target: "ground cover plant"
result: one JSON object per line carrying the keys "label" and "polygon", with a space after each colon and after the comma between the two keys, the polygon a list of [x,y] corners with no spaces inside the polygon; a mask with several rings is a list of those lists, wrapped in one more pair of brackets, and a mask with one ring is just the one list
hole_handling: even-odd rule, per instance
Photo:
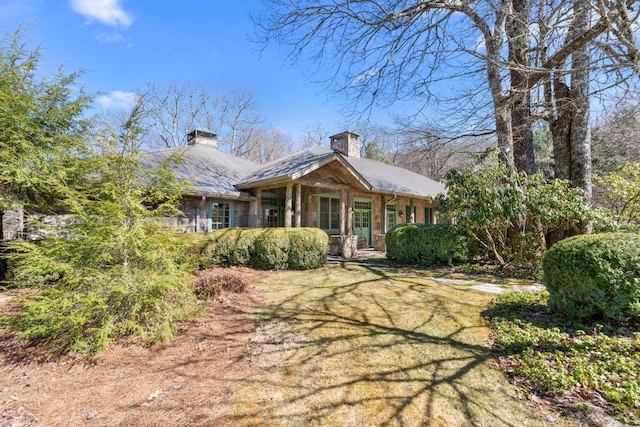
{"label": "ground cover plant", "polygon": [[513,293],[500,296],[493,301],[486,313],[495,332],[494,348],[500,356],[500,363],[512,380],[536,395],[557,399],[561,404],[577,403],[588,412],[594,412],[594,408],[602,409],[624,422],[635,424],[640,423],[640,329],[637,322],[620,325],[601,323],[580,323],[550,311],[547,304],[548,292],[534,293]]}

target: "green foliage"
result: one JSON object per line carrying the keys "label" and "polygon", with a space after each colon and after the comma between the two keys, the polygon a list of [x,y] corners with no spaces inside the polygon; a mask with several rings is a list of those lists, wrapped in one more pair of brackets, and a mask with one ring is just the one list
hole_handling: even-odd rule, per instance
{"label": "green foliage", "polygon": [[450,264],[468,261],[468,252],[465,239],[455,226],[446,224],[407,224],[397,226],[388,232],[385,238],[387,259],[399,264],[429,266],[440,263]]}
{"label": "green foliage", "polygon": [[0,166],[0,212],[18,204],[25,205],[28,211],[34,208],[45,209],[52,205],[58,193],[58,187],[74,177],[69,164],[70,157],[84,153],[86,148],[81,137],[86,128],[87,122],[81,118],[91,98],[78,91],[78,73],[64,75],[61,71],[55,75],[42,78],[39,71],[40,51],[29,51],[23,39],[22,30],[18,30],[11,39],[0,40]]}
{"label": "green foliage", "polygon": [[322,230],[315,228],[294,228],[287,232],[290,243],[288,255],[288,269],[303,270],[320,268],[327,262],[329,241],[327,234]]}
{"label": "green foliage", "polygon": [[594,177],[594,184],[597,194],[601,194],[600,201],[609,214],[617,221],[619,226],[640,228],[640,163],[626,163],[622,167],[603,176],[598,176]]}
{"label": "green foliage", "polygon": [[134,130],[139,118],[136,111],[122,130],[112,138],[112,150],[103,155],[75,159],[74,172],[82,174],[83,179],[61,187],[59,204],[66,212],[65,218],[56,217],[52,225],[34,224],[28,240],[19,240],[12,243],[13,285],[21,287],[38,285],[44,289],[22,301],[23,311],[4,319],[5,323],[21,331],[24,337],[52,342],[57,349],[88,352],[93,353],[118,340],[128,338],[157,342],[175,333],[171,322],[190,316],[195,310],[196,302],[192,287],[188,285],[188,263],[178,262],[183,256],[183,242],[162,218],[176,214],[182,188],[166,164],[156,170],[144,170],[133,155],[122,154],[135,136]]}
{"label": "green foliage", "polygon": [[251,265],[256,268],[263,269],[286,269],[288,265],[289,252],[291,245],[289,234],[286,229],[270,228],[272,229],[265,229],[264,232],[257,236],[254,242],[254,252],[251,259]]}
{"label": "green foliage", "polygon": [[554,180],[547,182],[542,174],[528,175],[516,172],[498,159],[496,153],[490,152],[480,158],[475,170],[450,174],[447,181],[448,190],[447,195],[440,197],[441,211],[445,217],[452,219],[462,232],[470,239],[469,243],[478,247],[482,258],[504,265],[515,262],[522,265],[538,263],[546,248],[546,237],[550,231],[565,231],[576,227],[582,222],[592,218],[593,213],[583,201],[580,190],[571,188],[568,181]]}
{"label": "green foliage", "polygon": [[637,423],[640,419],[640,332],[630,333],[625,329],[617,331],[610,326],[599,324],[578,324],[547,310],[547,292],[531,293],[523,292],[502,295],[493,300],[485,314],[490,318],[491,326],[495,333],[494,349],[500,353],[502,362],[510,367],[509,372],[518,383],[528,388],[534,393],[545,396],[582,399],[588,396],[600,396],[593,403],[601,406],[604,398],[605,409],[625,422]]}
{"label": "green foliage", "polygon": [[19,29],[13,36],[0,40],[0,281],[4,280],[8,268],[3,226],[3,214],[7,210],[23,205],[25,214],[44,211],[49,212],[58,208],[57,201],[61,199],[60,188],[76,177],[71,159],[86,152],[86,147],[81,136],[86,129],[87,121],[82,117],[90,100],[79,88],[77,81],[79,73],[65,74],[61,71],[54,75],[42,77],[39,67],[40,52],[36,50],[30,51]]}
{"label": "green foliage", "polygon": [[203,252],[203,267],[207,268],[215,265],[227,267],[232,266],[246,266],[250,265],[252,255],[255,251],[254,244],[256,237],[262,233],[265,229],[227,228],[210,233],[207,237]]}
{"label": "green foliage", "polygon": [[22,332],[21,337],[45,342],[51,345],[53,350],[67,352],[97,353],[124,338],[140,339],[146,342],[160,342],[176,334],[174,322],[184,320],[195,313],[195,301],[191,298],[192,288],[188,286],[187,276],[183,274],[167,274],[163,272],[141,271],[119,266],[99,274],[89,269],[79,269],[75,277],[61,280],[55,287],[50,287],[35,295],[21,300],[22,310],[18,313],[2,319],[5,324]]}
{"label": "green foliage", "polygon": [[322,230],[314,228],[282,228],[268,229],[256,228],[252,229],[234,228],[216,230],[208,236],[202,252],[205,268],[215,265],[224,266],[250,266],[262,269],[309,269],[318,268],[326,263],[328,254],[328,236]]}
{"label": "green foliage", "polygon": [[552,309],[580,319],[587,319],[596,316],[605,316],[611,319],[620,320],[640,316],[640,235],[631,233],[609,233],[584,236],[576,236],[559,242],[548,251],[543,260],[544,282],[550,294],[549,303]]}

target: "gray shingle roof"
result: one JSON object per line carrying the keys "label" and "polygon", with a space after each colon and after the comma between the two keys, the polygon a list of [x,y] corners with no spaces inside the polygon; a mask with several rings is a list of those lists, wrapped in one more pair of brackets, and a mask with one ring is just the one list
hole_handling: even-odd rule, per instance
{"label": "gray shingle roof", "polygon": [[369,159],[353,157],[345,157],[345,160],[357,170],[367,181],[375,191],[424,197],[434,197],[441,193],[446,195],[446,189],[445,185],[422,175],[413,172],[406,169]]}
{"label": "gray shingle roof", "polygon": [[366,181],[369,190],[373,191],[422,197],[434,197],[441,193],[446,193],[445,185],[424,176],[396,166],[369,159],[341,155],[328,148],[318,147],[313,147],[298,151],[283,158],[275,160],[258,168],[244,178],[236,187],[241,188],[251,188],[259,184],[296,179],[316,169],[333,160],[340,159],[356,175]]}
{"label": "gray shingle roof", "polygon": [[263,165],[251,162],[221,151],[212,146],[202,144],[176,149],[161,150],[145,153],[139,158],[144,167],[155,167],[173,154],[182,155],[182,160],[175,168],[177,179],[190,181],[194,186],[192,192],[197,195],[236,197],[247,197],[251,195],[245,190],[269,183],[286,182],[300,178],[332,161],[338,161],[370,191],[419,197],[434,197],[441,193],[447,193],[444,184],[405,169],[369,159],[344,156],[324,147],[313,147],[301,150]]}
{"label": "gray shingle roof", "polygon": [[183,157],[174,168],[177,179],[191,182],[193,186],[189,193],[199,195],[235,197],[248,197],[249,193],[239,191],[234,185],[260,165],[221,151],[213,146],[204,144],[198,144],[192,146],[148,152],[143,154],[139,158],[140,163],[145,167],[152,168],[157,166],[172,155]]}
{"label": "gray shingle roof", "polygon": [[296,152],[281,158],[277,159],[258,167],[242,179],[237,185],[242,188],[250,187],[254,184],[273,181],[275,182],[285,179],[295,179],[303,171],[307,170],[309,171],[317,169],[318,165],[326,164],[327,160],[334,155],[334,151],[319,147],[310,147]]}

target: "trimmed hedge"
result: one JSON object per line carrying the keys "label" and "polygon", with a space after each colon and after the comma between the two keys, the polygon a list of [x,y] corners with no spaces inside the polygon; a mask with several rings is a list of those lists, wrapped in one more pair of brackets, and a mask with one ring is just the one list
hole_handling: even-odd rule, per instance
{"label": "trimmed hedge", "polygon": [[292,228],[288,232],[290,243],[288,262],[288,268],[298,270],[313,269],[321,267],[327,262],[329,249],[329,239],[327,234],[322,230],[315,228]]}
{"label": "trimmed hedge", "polygon": [[601,316],[620,321],[636,316],[640,316],[640,234],[622,233],[606,233],[571,237],[556,244],[546,253],[543,260],[544,282],[549,292],[549,308],[578,319],[587,319]]}
{"label": "trimmed hedge", "polygon": [[254,245],[255,239],[266,229],[254,228],[226,228],[211,233],[207,235],[207,242],[204,247],[203,254],[204,266],[209,267],[214,265],[226,267],[235,266],[248,266],[254,252]]}
{"label": "trimmed hedge", "polygon": [[447,224],[407,224],[397,226],[388,232],[385,238],[387,259],[398,264],[429,266],[440,263],[453,264],[467,261],[469,256],[466,241],[464,237],[455,226]]}
{"label": "trimmed hedge", "polygon": [[327,234],[322,230],[314,228],[229,228],[210,233],[202,250],[201,263],[203,267],[217,266],[250,266],[262,269],[311,269],[318,268],[326,263],[329,249],[329,242]]}

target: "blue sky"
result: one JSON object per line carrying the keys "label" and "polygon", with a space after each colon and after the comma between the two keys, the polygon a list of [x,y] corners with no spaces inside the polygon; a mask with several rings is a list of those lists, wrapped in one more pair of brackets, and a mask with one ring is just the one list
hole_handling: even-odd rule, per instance
{"label": "blue sky", "polygon": [[[261,0],[224,1],[194,0],[180,2],[137,0],[0,0],[0,28],[9,35],[20,25],[25,25],[27,38],[43,48],[42,71],[53,73],[61,64],[67,72],[84,70],[83,82],[87,91],[101,93],[100,103],[106,107],[114,107],[131,101],[133,95],[142,91],[149,82],[178,81],[203,85],[215,94],[223,94],[235,89],[246,88],[253,90],[260,112],[266,117],[268,125],[282,129],[295,138],[305,124],[322,123],[339,133],[347,125],[347,118],[340,114],[340,103],[330,97],[324,86],[313,83],[306,77],[312,71],[284,64],[284,51],[272,45],[260,54],[259,46],[249,40],[254,28],[248,12],[261,9]],[[378,113],[383,120],[387,115]]]}

